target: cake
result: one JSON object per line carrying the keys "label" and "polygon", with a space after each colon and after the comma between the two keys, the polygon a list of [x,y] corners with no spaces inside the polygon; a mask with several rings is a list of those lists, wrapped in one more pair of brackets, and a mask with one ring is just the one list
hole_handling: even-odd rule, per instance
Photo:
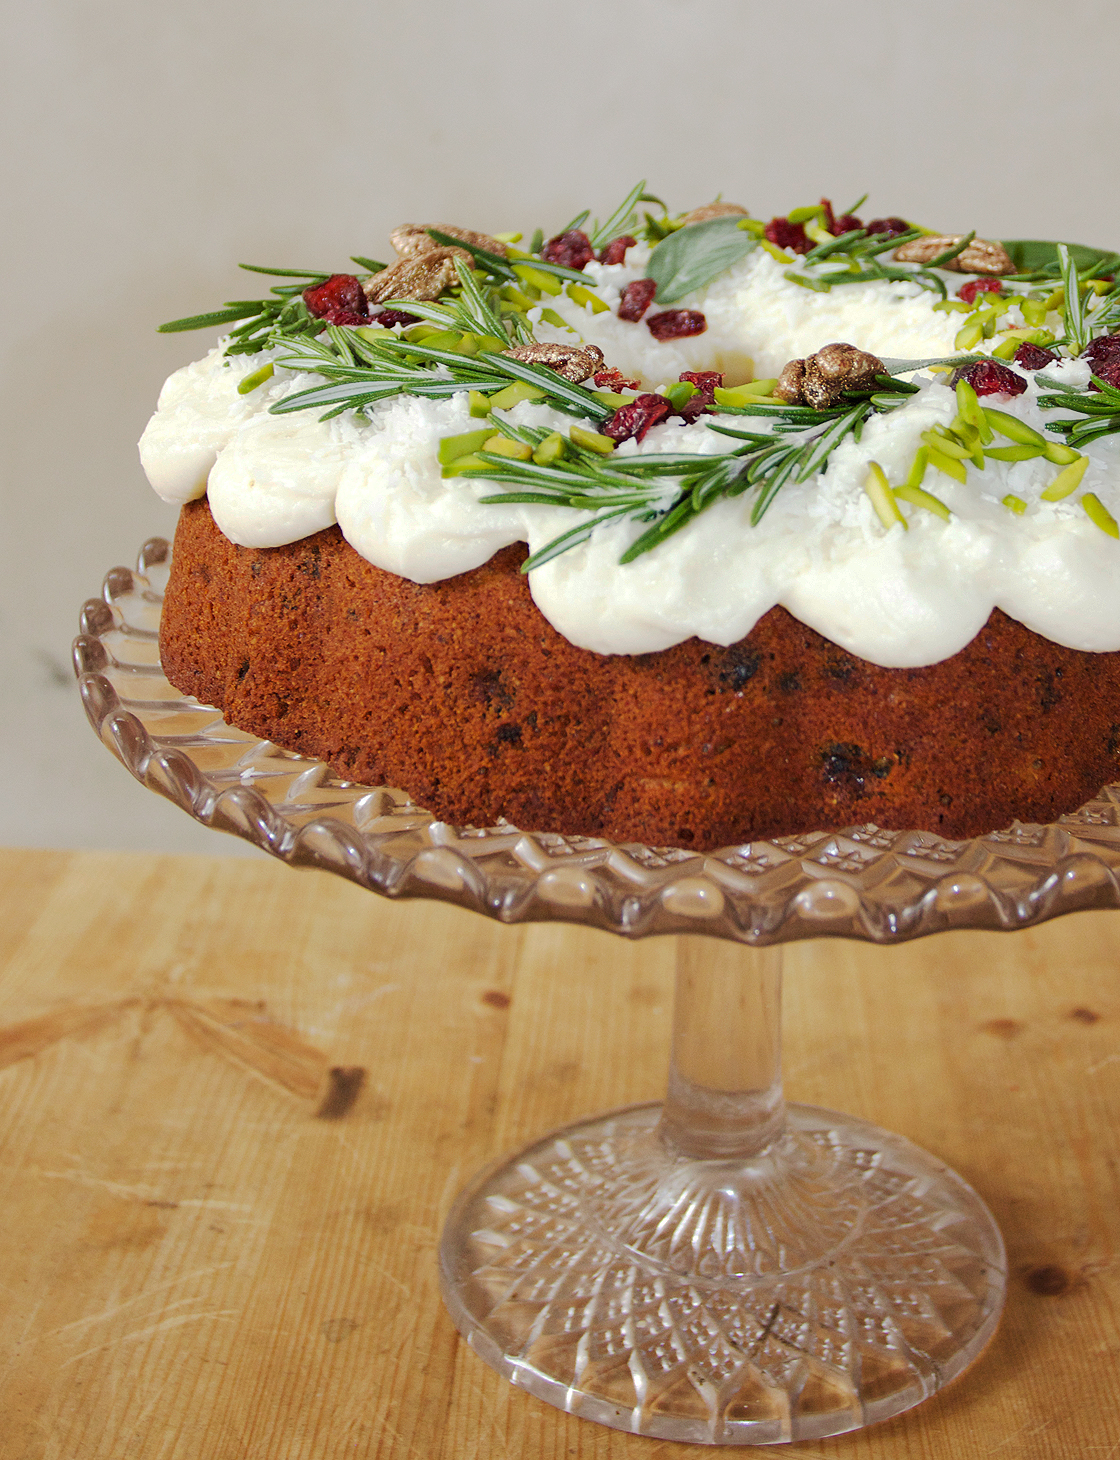
{"label": "cake", "polygon": [[961,837],[1072,811],[1115,775],[1120,742],[1120,489],[1114,425],[1120,423],[1120,313],[1107,254],[1060,245],[1007,245],[833,213],[828,202],[761,224],[731,203],[636,222],[637,189],[607,224],[519,242],[445,225],[406,225],[393,234],[397,263],[358,259],[361,274],[287,278],[270,299],[201,318],[236,329],[203,360],[170,377],[140,450],[155,490],[182,505],[160,636],[167,677],[247,730],[329,763],[353,781],[400,785],[442,819],[702,848],[863,822]]}

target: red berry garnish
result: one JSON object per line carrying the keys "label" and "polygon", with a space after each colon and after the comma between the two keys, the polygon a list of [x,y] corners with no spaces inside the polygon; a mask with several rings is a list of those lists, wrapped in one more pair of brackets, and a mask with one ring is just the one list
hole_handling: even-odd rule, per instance
{"label": "red berry garnish", "polygon": [[[1094,366],[1094,374],[1108,385],[1120,390],[1120,356],[1115,356],[1098,366]],[[1089,390],[1099,392],[1100,388],[1095,382],[1090,382]]]}
{"label": "red berry garnish", "polygon": [[412,325],[420,322],[420,317],[402,310],[384,309],[373,317],[372,323],[388,328]]}
{"label": "red berry garnish", "polygon": [[1000,362],[992,359],[984,359],[953,373],[950,383],[954,385],[962,379],[972,386],[977,396],[1001,393],[1011,395],[1021,395],[1027,388],[1027,381],[1019,374]]}
{"label": "red berry garnish", "polygon": [[858,217],[850,214],[843,214],[835,220],[833,231],[835,237],[847,232],[861,229],[865,226]]}
{"label": "red berry garnish", "polygon": [[548,240],[541,249],[541,257],[550,262],[573,270],[582,271],[594,255],[588,236],[577,228]]}
{"label": "red berry garnish", "polygon": [[617,392],[623,389],[640,389],[639,382],[626,377],[617,368],[608,368],[595,373],[593,377],[593,382],[596,388],[609,390]]}
{"label": "red berry garnish", "polygon": [[823,212],[822,225],[832,236],[837,236],[840,231],[836,227],[836,220],[830,199],[826,198],[820,198],[820,206]]}
{"label": "red berry garnish", "polygon": [[638,395],[633,402],[619,408],[601,427],[601,433],[618,442],[633,438],[640,442],[652,426],[663,420],[672,413],[671,402],[663,396],[651,393]]}
{"label": "red berry garnish", "polygon": [[623,290],[618,310],[618,318],[632,322],[639,322],[652,302],[657,288],[656,281],[646,278],[631,281]]}
{"label": "red berry garnish", "polygon": [[336,325],[355,325],[368,323],[368,303],[359,281],[354,275],[336,274],[329,277],[323,284],[303,290],[302,297],[310,313],[314,316]]}
{"label": "red berry garnish", "polygon": [[650,317],[646,322],[651,334],[660,341],[702,334],[706,329],[706,319],[703,313],[695,310],[678,310],[665,311]]}
{"label": "red berry garnish", "polygon": [[964,283],[958,291],[958,296],[961,300],[970,304],[974,303],[978,295],[983,292],[990,292],[998,295],[1002,293],[1002,286],[999,280],[995,278],[981,278]]}
{"label": "red berry garnish", "polygon": [[626,251],[638,242],[635,238],[629,235],[623,235],[609,242],[599,255],[599,261],[604,264],[613,265],[622,264],[625,260]]}
{"label": "red berry garnish", "polygon": [[765,234],[768,240],[781,248],[788,249],[800,254],[808,253],[813,246],[807,236],[803,225],[790,223],[787,217],[774,217],[765,227]]}
{"label": "red berry garnish", "polygon": [[884,234],[890,236],[897,236],[909,231],[910,226],[906,221],[898,217],[887,217],[873,220],[864,225],[869,235]]}
{"label": "red berry garnish", "polygon": [[677,413],[687,422],[693,421],[701,414],[706,413],[714,403],[714,391],[723,385],[723,376],[721,372],[710,371],[686,372],[680,373],[679,382],[690,383],[696,387],[697,393],[686,402]]}
{"label": "red berry garnish", "polygon": [[1036,371],[1044,368],[1059,358],[1055,352],[1040,347],[1034,344],[1024,341],[1019,346],[1013,358],[1015,364],[1032,371]]}

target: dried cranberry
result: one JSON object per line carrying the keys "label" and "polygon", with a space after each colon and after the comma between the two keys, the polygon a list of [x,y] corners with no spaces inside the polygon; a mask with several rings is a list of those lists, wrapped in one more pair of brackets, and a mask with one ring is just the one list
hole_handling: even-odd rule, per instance
{"label": "dried cranberry", "polygon": [[911,230],[909,224],[901,218],[892,216],[873,220],[864,225],[869,235],[884,234],[891,236],[897,236]]}
{"label": "dried cranberry", "polygon": [[331,275],[323,284],[303,290],[302,298],[313,316],[324,319],[328,323],[338,325],[354,325],[366,323],[368,319],[368,303],[359,281],[356,277],[344,274]]}
{"label": "dried cranberry", "polygon": [[623,290],[618,310],[618,318],[632,322],[639,322],[652,302],[657,288],[656,281],[646,278],[631,281]]}
{"label": "dried cranberry", "polygon": [[[1114,356],[1098,366],[1094,366],[1094,374],[1108,385],[1120,390],[1120,356]],[[1090,382],[1089,389],[1093,391],[1099,391],[1100,387],[1094,382]]]}
{"label": "dried cranberry", "polygon": [[412,325],[420,322],[420,317],[402,310],[384,309],[373,317],[373,322],[387,328]]}
{"label": "dried cranberry", "polygon": [[628,249],[638,243],[635,237],[628,235],[622,235],[609,242],[599,255],[599,261],[604,264],[612,265],[623,264]]}
{"label": "dried cranberry", "polygon": [[974,303],[978,295],[983,292],[989,292],[999,295],[1002,291],[1001,282],[995,278],[980,278],[968,282],[962,285],[958,292],[958,296],[961,300],[970,304]]}
{"label": "dried cranberry", "polygon": [[706,329],[706,319],[703,313],[693,310],[678,310],[666,311],[652,316],[646,322],[651,334],[660,341],[702,334]]}
{"label": "dried cranberry", "polygon": [[541,249],[541,257],[549,262],[581,272],[594,256],[588,236],[577,228],[548,240]]}
{"label": "dried cranberry", "polygon": [[837,236],[839,231],[836,227],[836,220],[830,199],[826,198],[820,198],[820,204],[823,214],[822,223],[824,228],[831,234]]}
{"label": "dried cranberry", "polygon": [[652,426],[665,419],[672,411],[671,403],[662,395],[646,393],[636,397],[634,401],[619,408],[601,427],[601,433],[618,442],[633,438],[641,442]]}
{"label": "dried cranberry", "polygon": [[801,254],[808,253],[813,246],[807,236],[803,225],[790,223],[787,217],[774,217],[765,227],[765,234],[768,240],[781,248],[788,249]]}
{"label": "dried cranberry", "polygon": [[837,218],[831,231],[837,236],[847,232],[861,229],[865,226],[858,217],[850,214],[845,214]]}
{"label": "dried cranberry", "polygon": [[1034,344],[1024,341],[1019,346],[1014,356],[1014,363],[1028,370],[1035,371],[1042,369],[1059,358],[1055,352],[1041,348]]}
{"label": "dried cranberry", "polygon": [[1120,356],[1120,334],[1106,334],[1091,340],[1085,348],[1081,357],[1093,365],[1102,364]]}
{"label": "dried cranberry", "polygon": [[608,368],[594,373],[593,382],[596,388],[609,390],[617,392],[625,388],[639,390],[639,382],[624,376],[620,370],[613,368]]}
{"label": "dried cranberry", "polygon": [[1023,377],[1000,362],[992,359],[984,359],[953,373],[950,383],[954,385],[962,379],[972,386],[978,396],[1000,393],[1018,395],[1026,391],[1027,383]]}
{"label": "dried cranberry", "polygon": [[723,387],[723,372],[711,371],[685,371],[680,374],[679,381],[683,383],[691,383],[696,387],[698,393],[694,400],[702,397],[706,405],[714,403],[714,389]]}

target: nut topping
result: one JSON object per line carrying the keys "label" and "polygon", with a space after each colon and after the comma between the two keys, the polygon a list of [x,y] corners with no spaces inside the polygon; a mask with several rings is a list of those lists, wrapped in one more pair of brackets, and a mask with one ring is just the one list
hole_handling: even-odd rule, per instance
{"label": "nut topping", "polygon": [[736,204],[726,202],[716,201],[689,211],[681,220],[681,226],[684,227],[718,218],[735,216],[748,217],[748,210]]}
{"label": "nut topping", "polygon": [[365,283],[364,291],[368,300],[375,303],[392,298],[426,301],[434,300],[446,289],[459,282],[454,260],[460,258],[469,263],[471,258],[463,250],[437,247],[423,252],[414,258],[406,258],[376,274]]}
{"label": "nut topping", "polygon": [[390,239],[399,259],[413,258],[433,251],[441,247],[426,231],[431,228],[483,250],[504,257],[508,254],[506,245],[486,234],[443,223],[417,224],[408,223],[400,226],[391,232]]}
{"label": "nut topping", "polygon": [[580,383],[604,368],[603,352],[595,345],[572,346],[556,343],[533,343],[502,350],[501,354],[520,361],[548,366],[565,379],[572,383]]}
{"label": "nut topping", "polygon": [[884,372],[885,367],[880,359],[849,344],[839,342],[827,345],[805,359],[792,360],[784,368],[773,394],[789,404],[804,404],[819,410],[830,408],[840,402],[845,391],[871,389],[875,383],[875,376]]}
{"label": "nut topping", "polygon": [[[938,266],[950,271],[992,275],[1002,275],[1015,273],[1015,265],[1001,243],[974,238],[958,256]],[[893,257],[896,261],[927,264],[944,252],[960,242],[964,234],[925,236],[913,240],[895,250]]]}

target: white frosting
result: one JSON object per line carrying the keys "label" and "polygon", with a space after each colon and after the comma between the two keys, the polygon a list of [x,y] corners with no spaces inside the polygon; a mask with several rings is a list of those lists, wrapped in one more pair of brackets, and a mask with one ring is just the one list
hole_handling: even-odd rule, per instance
{"label": "white frosting", "polygon": [[[963,484],[930,469],[924,485],[951,509],[950,521],[901,503],[909,528],[883,528],[864,489],[869,461],[877,461],[895,484],[903,480],[926,428],[953,420],[957,402],[941,377],[919,376],[920,392],[894,413],[870,419],[859,442],[845,439],[820,477],[783,487],[759,525],[749,524],[753,493],[720,501],[658,548],[624,567],[617,560],[645,526],[623,518],[530,574],[531,591],[543,614],[571,643],[606,654],[655,652],[693,636],[724,646],[741,639],[775,603],[864,660],[891,667],[926,665],[954,654],[973,638],[995,606],[1059,644],[1090,651],[1120,650],[1120,544],[1091,522],[1075,496],[1052,504],[1039,499],[1059,469],[1042,459],[1011,463],[991,460]],[[250,547],[281,546],[337,522],[347,540],[369,562],[417,582],[436,581],[477,567],[504,545],[521,540],[535,552],[582,519],[568,508],[479,502],[502,489],[485,479],[442,478],[435,453],[441,437],[478,428],[463,394],[436,401],[403,396],[378,405],[368,425],[352,413],[321,423],[313,410],[275,417],[267,408],[309,379],[280,369],[266,385],[242,397],[236,385],[270,356],[224,358],[218,349],[169,378],[140,444],[142,462],[157,494],[179,504],[208,492],[215,521],[231,541]],[[933,312],[931,297],[914,285],[864,284],[817,295],[785,280],[780,266],[760,249],[699,293],[672,306],[702,309],[709,325],[704,335],[658,343],[644,326],[620,321],[614,313],[621,288],[644,271],[645,252],[634,249],[625,266],[588,266],[612,312],[593,314],[563,296],[546,301],[615,366],[656,388],[689,369],[723,369],[732,380],[777,374],[786,361],[840,339],[883,356],[918,358],[950,354],[961,316]],[[620,447],[616,456],[673,451],[723,453],[735,443],[704,426],[669,422]],[[1083,485],[1120,519],[1120,439],[1093,442]],[[988,402],[1042,429],[1034,381],[1024,395]],[[508,419],[566,431],[571,420],[539,405],[521,404]],[[1088,379],[1087,365],[1072,361],[1047,372],[1078,386]],[[1000,501],[1009,492],[1028,502],[1026,514],[1015,517]],[[538,324],[538,338],[574,341],[575,335]]]}

